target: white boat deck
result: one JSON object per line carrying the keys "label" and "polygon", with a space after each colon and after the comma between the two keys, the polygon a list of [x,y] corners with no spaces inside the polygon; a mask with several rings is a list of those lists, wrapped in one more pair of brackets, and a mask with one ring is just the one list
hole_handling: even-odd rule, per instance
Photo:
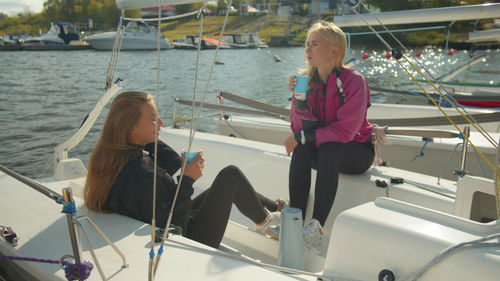
{"label": "white boat deck", "polygon": [[[436,178],[393,168],[381,167],[371,169],[365,174],[354,176],[341,175],[336,201],[324,228],[323,255],[305,252],[305,269],[309,274],[289,274],[264,268],[267,263],[272,267],[278,265],[279,241],[255,233],[252,222],[234,209],[220,251],[175,235],[168,240],[155,280],[255,280],[316,280],[315,274],[331,277],[343,276],[350,280],[374,280],[382,268],[389,268],[399,276],[408,274],[419,268],[445,248],[455,244],[500,232],[499,220],[483,223],[470,220],[468,215],[476,212],[475,220],[491,220],[483,209],[490,209],[486,199],[471,199],[476,187],[483,186],[487,193],[494,188],[491,180],[474,179],[461,185],[445,179],[436,185]],[[63,207],[4,173],[0,173],[0,220],[3,225],[11,226],[19,237],[19,245],[15,248],[0,238],[0,248],[3,254],[55,259],[71,253],[66,216],[60,212]],[[203,177],[195,183],[196,193],[207,188],[219,170],[230,163],[240,167],[258,191],[272,198],[287,197],[288,191],[287,175],[290,157],[286,156],[281,146],[197,132],[192,149],[203,149],[206,166]],[[68,180],[44,183],[48,188],[60,193],[63,187],[72,187],[77,205],[78,216],[89,216],[126,256],[128,267],[122,269],[122,260],[85,221],[81,223],[100,261],[105,275],[111,280],[145,280],[147,275],[151,226],[116,214],[98,214],[88,211],[82,206],[81,193],[85,178],[76,178]],[[500,256],[494,249],[463,250],[447,262],[426,274],[422,280],[459,280],[461,276],[469,277],[474,275],[483,280],[494,280],[500,273]],[[64,273],[57,265],[21,262],[15,262],[38,280],[64,280]],[[189,131],[180,129],[162,130],[160,137],[179,152],[187,142]],[[483,266],[486,272],[462,268],[449,272],[464,262],[476,267]],[[403,184],[389,183],[392,177],[404,178]],[[83,259],[92,261],[89,252],[83,245]],[[94,269],[89,280],[100,280],[98,272]],[[383,188],[376,185],[376,181],[387,181],[387,187]]]}

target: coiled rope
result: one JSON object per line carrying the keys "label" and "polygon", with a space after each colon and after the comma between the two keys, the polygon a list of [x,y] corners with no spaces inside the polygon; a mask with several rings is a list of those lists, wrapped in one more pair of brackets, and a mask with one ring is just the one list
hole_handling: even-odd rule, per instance
{"label": "coiled rope", "polygon": [[[41,258],[37,258],[16,256],[7,256],[0,253],[0,259],[17,260],[24,261],[45,263],[54,264],[59,264],[61,269],[65,270],[65,276],[69,281],[76,280],[87,280],[94,266],[89,261],[85,261],[81,263],[77,264],[64,260],[67,258],[73,258],[73,256],[65,255],[59,260]],[[63,206],[61,213],[65,213],[70,215],[72,217],[76,215],[76,208],[75,201],[72,202]],[[13,228],[0,226],[0,231],[1,229],[3,233],[4,228],[9,231],[9,233],[15,234],[12,229]],[[63,197],[60,197],[56,202],[62,205],[63,201]]]}
{"label": "coiled rope", "polygon": [[62,269],[64,269],[66,278],[71,281],[76,280],[86,280],[90,275],[93,266],[90,262],[86,261],[80,264],[75,264],[64,260],[65,258],[71,256],[65,256],[59,260],[38,258],[23,257],[17,256],[6,256],[0,253],[0,259],[17,260],[24,261],[45,263],[54,264],[59,264]]}

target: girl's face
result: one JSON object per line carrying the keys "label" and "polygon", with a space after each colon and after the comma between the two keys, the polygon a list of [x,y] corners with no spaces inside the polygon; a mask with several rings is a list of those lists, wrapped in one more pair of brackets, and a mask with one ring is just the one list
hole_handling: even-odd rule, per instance
{"label": "girl's face", "polygon": [[155,105],[151,100],[141,106],[142,113],[140,118],[136,124],[132,128],[129,135],[130,141],[134,144],[141,145],[145,145],[155,141],[156,133],[157,131],[159,135],[160,127],[165,124],[158,116],[158,122],[156,122],[157,113],[157,109]]}
{"label": "girl's face", "polygon": [[310,35],[306,43],[306,47],[305,51],[307,59],[309,66],[320,68],[326,67],[332,67],[334,64],[333,60],[335,55],[335,46],[330,43],[325,39],[317,32],[310,33]]}

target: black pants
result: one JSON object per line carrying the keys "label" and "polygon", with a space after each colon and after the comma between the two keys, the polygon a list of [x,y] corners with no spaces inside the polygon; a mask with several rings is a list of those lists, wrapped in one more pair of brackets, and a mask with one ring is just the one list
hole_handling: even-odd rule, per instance
{"label": "black pants", "polygon": [[193,199],[192,215],[186,236],[199,242],[212,247],[217,248],[222,240],[229,218],[233,202],[240,212],[257,224],[262,223],[267,217],[264,207],[271,211],[277,211],[277,203],[256,192],[240,169],[235,166],[228,166],[220,171],[216,177],[210,188],[206,190]]}
{"label": "black pants", "polygon": [[323,144],[318,148],[313,145],[297,145],[293,152],[289,173],[289,184],[290,206],[301,209],[304,220],[311,183],[311,168],[317,169],[317,174],[315,188],[315,196],[313,213],[312,217],[318,220],[323,227],[333,205],[337,190],[339,173],[354,174],[359,174],[365,172],[371,165],[374,159],[374,151],[372,143],[359,143],[355,142],[343,143],[329,142]]}

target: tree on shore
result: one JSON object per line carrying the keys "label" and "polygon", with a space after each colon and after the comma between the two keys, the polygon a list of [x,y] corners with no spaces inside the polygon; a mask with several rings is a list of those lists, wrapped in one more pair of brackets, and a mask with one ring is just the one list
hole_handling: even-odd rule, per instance
{"label": "tree on shore", "polygon": [[[115,0],[45,0],[42,11],[36,14],[26,11],[14,16],[10,17],[6,14],[0,13],[0,34],[19,33],[38,34],[39,31],[46,32],[50,26],[51,22],[65,21],[75,23],[87,23],[90,18],[94,23],[98,23],[104,27],[115,27],[119,20],[120,12],[116,6]],[[127,16],[136,17],[140,15],[140,10],[133,10],[126,13]]]}

